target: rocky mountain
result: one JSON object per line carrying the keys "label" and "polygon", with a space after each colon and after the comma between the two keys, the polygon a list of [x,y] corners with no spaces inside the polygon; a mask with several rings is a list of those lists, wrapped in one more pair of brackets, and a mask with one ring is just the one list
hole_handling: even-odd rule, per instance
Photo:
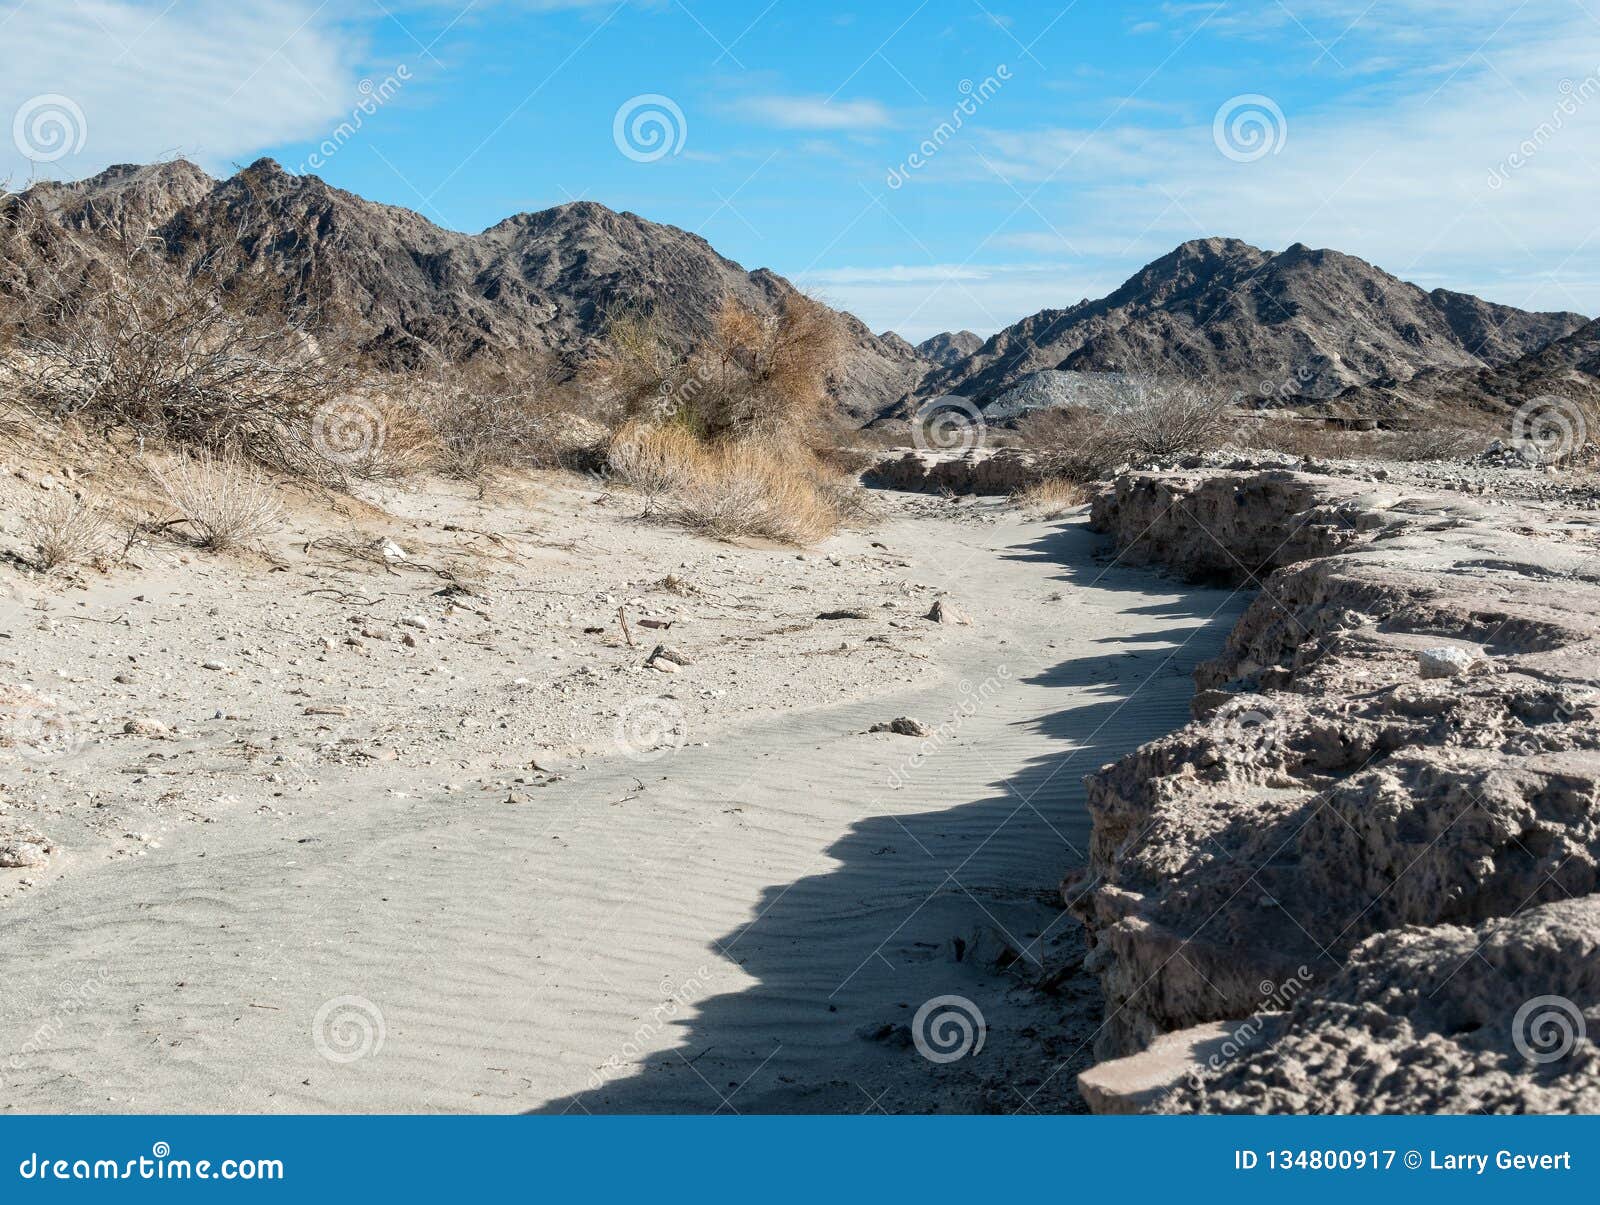
{"label": "rocky mountain", "polygon": [[1234,381],[1240,387],[1284,397],[1330,398],[1351,387],[1386,377],[1403,381],[1426,369],[1479,369],[1506,364],[1572,332],[1588,320],[1574,313],[1531,313],[1442,289],[1429,293],[1352,256],[1297,244],[1276,254],[1233,239],[1213,238],[1189,242],[1145,267],[1109,296],[1038,313],[1000,332],[965,359],[925,378],[910,401],[954,392],[986,403],[1034,372],[1177,368]]}
{"label": "rocky mountain", "polygon": [[983,339],[970,330],[942,332],[915,346],[916,354],[938,365],[951,366],[975,353],[983,344]]}
{"label": "rocky mountain", "polygon": [[1351,388],[1312,408],[1319,413],[1345,418],[1405,419],[1449,409],[1496,411],[1541,397],[1562,398],[1600,406],[1600,320],[1596,320],[1524,356],[1494,367],[1473,369],[1429,369],[1405,381],[1387,378]]}
{"label": "rocky mountain", "polygon": [[[723,257],[698,235],[585,201],[513,216],[475,236],[444,229],[411,210],[374,203],[263,159],[221,183],[186,161],[112,168],[86,181],[40,184],[27,192],[62,228],[85,234],[146,234],[178,265],[204,265],[222,279],[269,270],[284,277],[291,301],[339,308],[361,325],[368,350],[387,363],[404,367],[436,354],[457,359],[492,350],[533,347],[575,361],[591,348],[611,314],[625,309],[653,313],[669,339],[685,348],[708,334],[712,317],[726,298],[771,313],[794,287],[766,268],[750,271]],[[851,348],[833,392],[847,413],[872,414],[914,387],[928,367],[907,343],[881,340],[850,314],[842,314]]]}

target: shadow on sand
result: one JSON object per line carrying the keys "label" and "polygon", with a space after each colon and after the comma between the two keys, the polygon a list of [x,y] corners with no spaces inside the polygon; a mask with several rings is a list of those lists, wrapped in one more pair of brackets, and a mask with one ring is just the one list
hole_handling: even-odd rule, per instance
{"label": "shadow on sand", "polygon": [[[648,1057],[629,1075],[547,1104],[536,1112],[686,1112],[1045,1111],[1078,1108],[1074,1076],[1089,1060],[1086,1046],[1101,1018],[1097,984],[1073,965],[1082,955],[1081,929],[1061,907],[1057,886],[1064,874],[1084,862],[1089,828],[1081,776],[1185,722],[1194,664],[1214,654],[1247,599],[1235,592],[1194,588],[1093,560],[1094,537],[1077,524],[1061,526],[1006,555],[1047,566],[1042,579],[1072,589],[1128,595],[1126,611],[1157,625],[1120,637],[1074,636],[1072,602],[1065,601],[1058,639],[1076,654],[1011,679],[992,710],[974,718],[961,740],[930,758],[911,787],[896,796],[908,809],[863,817],[826,849],[837,867],[766,889],[750,922],[718,939],[706,959],[738,964],[739,989],[688,1001],[669,1016],[644,1020],[658,1040],[675,1033],[677,1046]],[[947,1064],[920,1057],[912,1027],[923,1002],[945,994],[978,1004],[987,1030],[982,1050]],[[981,797],[942,805],[957,783],[983,782]],[[944,772],[950,758],[976,758],[987,768],[979,775]]]}

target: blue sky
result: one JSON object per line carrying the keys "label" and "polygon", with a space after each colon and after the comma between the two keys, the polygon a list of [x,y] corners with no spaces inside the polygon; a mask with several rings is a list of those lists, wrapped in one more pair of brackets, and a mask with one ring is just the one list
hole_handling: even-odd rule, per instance
{"label": "blue sky", "polygon": [[13,136],[0,142],[0,175],[77,178],[112,163],[186,155],[218,175],[267,153],[364,196],[416,209],[442,225],[475,232],[512,213],[584,197],[695,231],[745,267],[769,266],[881,328],[916,338],[963,325],[985,334],[1032,311],[1106,293],[1139,266],[1187,238],[1224,233],[1275,249],[1297,241],[1354,252],[1425,286],[1454,287],[1517,305],[1600,313],[1600,1],[1281,0],[1154,4],[1021,4],[995,0],[587,2],[583,0],[266,0],[246,6],[177,0],[0,0],[0,45],[7,48],[0,107]]}

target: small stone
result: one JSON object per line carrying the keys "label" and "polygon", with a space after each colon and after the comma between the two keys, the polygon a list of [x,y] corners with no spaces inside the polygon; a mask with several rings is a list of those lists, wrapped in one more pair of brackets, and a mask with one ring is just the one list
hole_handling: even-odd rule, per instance
{"label": "small stone", "polygon": [[155,738],[164,737],[170,734],[169,726],[159,721],[145,717],[130,718],[124,725],[123,730],[125,734]]}
{"label": "small stone", "polygon": [[45,866],[48,860],[45,847],[33,842],[19,841],[0,845],[0,868],[11,869],[20,869],[37,868]]}
{"label": "small stone", "polygon": [[407,616],[400,620],[401,625],[419,630],[427,630],[430,626],[430,622],[425,616]]}
{"label": "small stone", "polygon": [[216,660],[207,660],[202,663],[201,668],[216,672],[225,671],[227,667],[224,663]]}
{"label": "small stone", "polygon": [[870,618],[870,614],[863,610],[851,608],[828,611],[816,615],[818,620],[839,620],[866,619]]}
{"label": "small stone", "polygon": [[920,737],[927,737],[933,734],[931,729],[921,722],[909,717],[899,717],[887,723],[874,724],[868,731],[872,733],[887,732],[905,736]]}
{"label": "small stone", "polygon": [[928,621],[943,624],[971,625],[971,619],[952,604],[943,599],[936,601],[925,617]]}
{"label": "small stone", "polygon": [[1428,679],[1460,676],[1470,672],[1483,662],[1481,656],[1463,649],[1447,646],[1441,646],[1417,651],[1417,656],[1422,677]]}

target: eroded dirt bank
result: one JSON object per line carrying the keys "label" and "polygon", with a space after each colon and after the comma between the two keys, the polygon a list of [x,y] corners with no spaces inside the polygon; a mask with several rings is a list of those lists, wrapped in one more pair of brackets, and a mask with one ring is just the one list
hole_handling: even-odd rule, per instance
{"label": "eroded dirt bank", "polygon": [[1126,476],[1096,504],[1093,525],[1115,537],[1125,561],[1251,584],[1259,590],[1219,657],[1198,669],[1193,721],[1090,778],[1091,868],[1064,883],[1065,897],[1087,924],[1108,1008],[1096,1045],[1105,1062],[1083,1078],[1087,1098],[1103,1111],[1591,1111],[1600,1106],[1600,1060],[1583,1033],[1600,1033],[1600,744],[1595,687],[1600,678],[1600,529],[1590,512],[1426,493],[1387,483],[1239,467]]}

